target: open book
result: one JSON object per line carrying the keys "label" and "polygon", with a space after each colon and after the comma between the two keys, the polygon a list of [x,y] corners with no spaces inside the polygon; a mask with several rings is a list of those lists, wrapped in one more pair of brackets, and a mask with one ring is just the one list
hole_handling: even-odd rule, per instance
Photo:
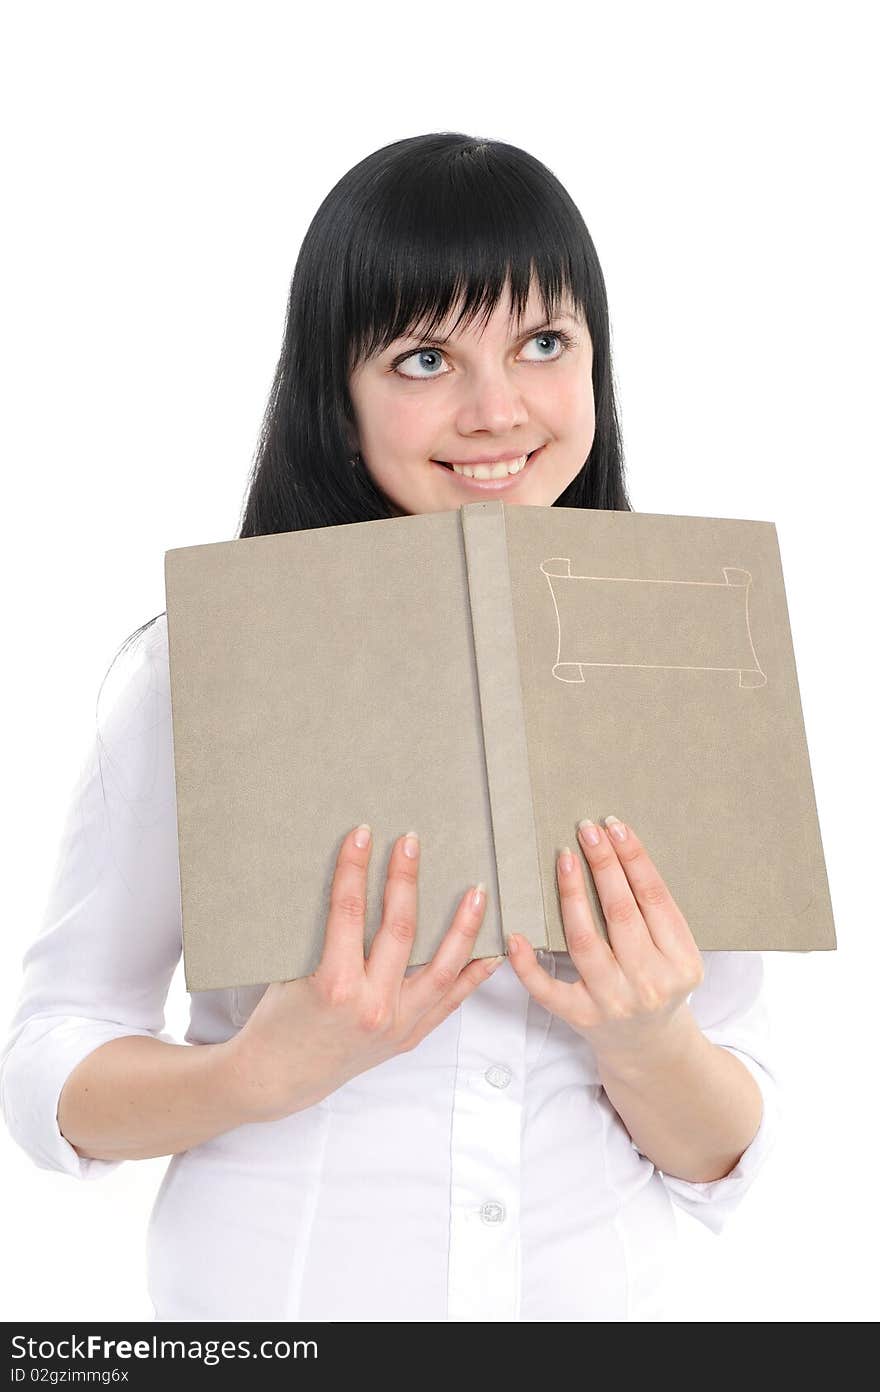
{"label": "open book", "polygon": [[320,962],[335,859],[343,837],[361,821],[373,827],[365,948],[379,927],[388,858],[396,838],[412,828],[421,834],[418,931],[409,966],[431,960],[463,895],[478,880],[487,884],[487,905],[474,957],[504,953],[507,934],[521,932],[534,947],[566,952],[555,858],[566,844],[581,858],[596,924],[607,937],[602,908],[575,833],[578,821],[613,814],[633,825],[703,950],[834,950],[836,939],[805,733],[776,530],[772,522],[518,505],[487,500],[448,511],[177,548],[165,553],[165,572],[186,989],[241,986],[304,977]]}

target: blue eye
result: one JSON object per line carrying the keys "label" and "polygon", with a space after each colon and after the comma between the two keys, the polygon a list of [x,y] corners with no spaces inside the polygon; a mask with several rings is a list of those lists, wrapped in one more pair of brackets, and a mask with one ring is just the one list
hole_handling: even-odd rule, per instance
{"label": "blue eye", "polygon": [[547,330],[533,336],[528,342],[536,342],[541,340],[554,339],[558,341],[562,346],[560,351],[554,354],[552,360],[562,355],[568,345],[567,336],[560,332]]}
{"label": "blue eye", "polygon": [[[425,348],[416,352],[403,359],[400,365],[404,362],[408,362],[414,359],[418,360],[421,365],[424,365],[423,360],[430,359],[439,360],[442,356],[439,349],[431,348]],[[431,372],[427,375],[444,375],[441,373]],[[409,373],[403,373],[404,376],[412,376],[415,374]]]}
{"label": "blue eye", "polygon": [[[415,359],[424,366],[424,359],[432,360],[436,363],[443,359],[443,351],[437,347],[427,346],[423,348],[400,357],[392,365],[392,369],[399,375],[412,380],[426,380],[431,376],[448,375],[444,372],[432,371],[425,375],[409,372],[401,372],[399,368]],[[572,344],[572,338],[563,331],[547,330],[534,335],[527,342],[532,343],[541,340],[557,340],[561,348],[551,356],[543,355],[530,361],[542,361],[553,362],[559,360]]]}

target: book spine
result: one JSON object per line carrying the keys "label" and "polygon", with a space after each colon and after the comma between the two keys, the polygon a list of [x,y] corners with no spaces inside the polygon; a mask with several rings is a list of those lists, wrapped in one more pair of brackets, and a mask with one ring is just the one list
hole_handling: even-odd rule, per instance
{"label": "book spine", "polygon": [[491,816],[501,923],[504,940],[513,932],[521,934],[535,949],[548,947],[535,824],[503,505],[497,501],[463,505],[459,510],[462,527]]}

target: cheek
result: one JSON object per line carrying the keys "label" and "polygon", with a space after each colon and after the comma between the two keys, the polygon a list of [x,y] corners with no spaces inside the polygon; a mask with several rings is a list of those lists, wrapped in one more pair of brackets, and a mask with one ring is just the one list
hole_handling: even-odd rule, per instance
{"label": "cheek", "polygon": [[548,410],[561,427],[579,427],[590,424],[594,419],[594,406],[591,380],[579,371],[560,375],[548,397]]}
{"label": "cheek", "polygon": [[429,454],[431,441],[437,432],[432,429],[431,405],[425,400],[394,393],[390,395],[371,412],[365,433],[372,442],[375,452],[388,461],[411,459],[413,455]]}

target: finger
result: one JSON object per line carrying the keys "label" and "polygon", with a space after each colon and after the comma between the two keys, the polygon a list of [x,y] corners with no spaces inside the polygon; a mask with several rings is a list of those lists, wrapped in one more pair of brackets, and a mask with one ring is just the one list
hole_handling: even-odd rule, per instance
{"label": "finger", "polygon": [[[657,950],[670,960],[690,959],[699,952],[686,919],[633,828],[615,818],[605,818],[607,824],[622,831],[621,839],[605,830],[605,840],[624,874],[645,925]],[[592,847],[585,840],[586,826],[578,830],[591,868],[597,850],[604,861],[607,852],[601,841],[598,847]]]}
{"label": "finger", "polygon": [[[627,977],[652,969],[657,950],[617,852],[617,844],[613,844],[606,828],[582,823],[578,827],[578,835],[588,863],[604,913],[611,950]],[[598,844],[591,844],[586,835],[589,830],[598,836]]]}
{"label": "finger", "polygon": [[[323,950],[318,970],[337,982],[349,983],[363,978],[367,882],[367,871],[371,850],[371,839],[368,826],[353,829],[345,838],[339,851],[330,891],[330,902]],[[367,834],[365,846],[358,846],[357,840],[365,830]]]}
{"label": "finger", "polygon": [[[447,991],[424,1012],[419,1012],[415,1025],[401,1046],[402,1051],[413,1048],[428,1034],[453,1013],[506,959],[502,957],[474,959],[461,971]],[[406,980],[404,990],[408,993],[417,973]],[[427,972],[430,962],[421,968],[422,973]]]}
{"label": "finger", "polygon": [[549,1011],[578,1029],[596,1020],[598,1013],[584,980],[572,983],[557,980],[540,965],[534,948],[522,934],[514,934],[508,944],[510,961],[517,975],[537,1002]]}
{"label": "finger", "polygon": [[381,992],[396,1000],[408,965],[416,935],[418,902],[418,873],[420,853],[419,840],[416,833],[410,832],[397,840],[393,848],[386,877],[381,924],[372,942],[366,965],[366,976]]}
{"label": "finger", "polygon": [[479,959],[468,965],[485,914],[486,900],[485,889],[481,886],[480,903],[475,902],[473,890],[468,891],[461,899],[450,927],[431,960],[409,975],[404,984],[406,1008],[418,1016],[431,1009],[451,991],[456,990],[459,978],[466,967],[470,974],[468,980],[478,984],[483,978],[479,964],[493,959]]}
{"label": "finger", "polygon": [[599,1004],[615,998],[620,989],[622,969],[609,944],[598,929],[587,894],[584,872],[580,857],[567,848],[557,857],[557,878],[566,943],[571,957],[592,998]]}

